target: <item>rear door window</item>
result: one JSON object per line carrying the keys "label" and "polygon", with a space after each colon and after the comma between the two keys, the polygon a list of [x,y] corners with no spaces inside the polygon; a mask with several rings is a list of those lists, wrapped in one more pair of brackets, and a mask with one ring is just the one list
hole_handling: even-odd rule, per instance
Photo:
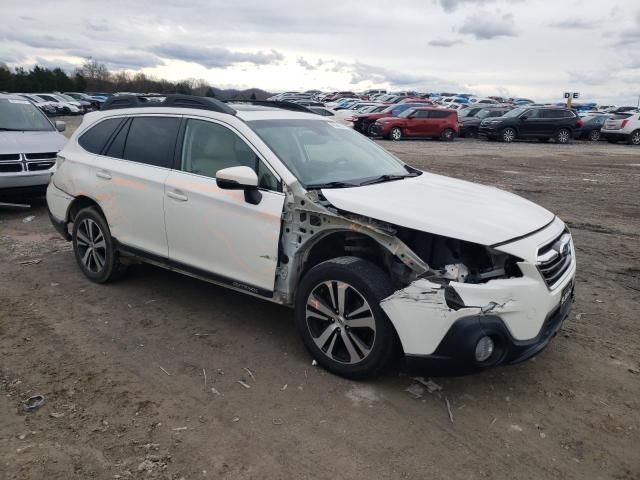
{"label": "rear door window", "polygon": [[176,117],[167,117],[146,116],[132,118],[122,157],[127,160],[160,167],[171,168],[175,149],[176,141],[180,123],[180,119]]}
{"label": "rear door window", "polygon": [[93,154],[101,154],[106,144],[123,120],[122,118],[113,118],[104,120],[93,126],[86,132],[81,135],[78,142],[84,149]]}
{"label": "rear door window", "polygon": [[441,119],[449,117],[449,116],[453,114],[451,113],[452,112],[432,110],[434,111],[431,111],[429,117],[432,118]]}

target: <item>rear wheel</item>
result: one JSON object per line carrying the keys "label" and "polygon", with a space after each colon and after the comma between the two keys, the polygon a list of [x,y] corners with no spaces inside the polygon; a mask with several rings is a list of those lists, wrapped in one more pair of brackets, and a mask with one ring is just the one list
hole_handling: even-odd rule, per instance
{"label": "rear wheel", "polygon": [[632,132],[629,138],[629,144],[634,145],[640,145],[640,129],[639,129]]}
{"label": "rear wheel", "polygon": [[120,261],[119,254],[116,250],[106,221],[97,209],[91,207],[81,210],[75,218],[73,223],[72,240],[73,248],[78,265],[87,278],[96,283],[105,283],[116,279],[124,273],[125,267]]}
{"label": "rear wheel", "polygon": [[590,141],[597,142],[600,140],[601,136],[600,131],[598,130],[593,130],[588,134],[588,138]]}
{"label": "rear wheel", "polygon": [[516,133],[515,129],[509,127],[504,129],[503,129],[500,135],[500,140],[504,142],[509,143],[513,142],[516,138]]}
{"label": "rear wheel", "polygon": [[393,293],[394,289],[388,276],[374,264],[356,257],[340,257],[322,263],[312,268],[301,281],[296,294],[295,317],[298,330],[307,348],[319,364],[335,374],[354,379],[368,378],[379,374],[390,361],[395,347],[396,335],[390,321],[380,306],[380,301]]}
{"label": "rear wheel", "polygon": [[402,135],[402,131],[399,127],[395,127],[390,130],[389,135],[389,139],[393,140],[394,141],[398,141],[402,139],[403,133]]}
{"label": "rear wheel", "polygon": [[455,136],[455,132],[451,129],[447,128],[449,129],[446,129],[441,133],[440,138],[443,141],[453,141]]}
{"label": "rear wheel", "polygon": [[560,144],[568,144],[571,138],[571,132],[569,129],[563,128],[557,131],[555,138],[556,142]]}
{"label": "rear wheel", "polygon": [[369,124],[369,125],[363,128],[363,129],[366,133],[369,136],[373,136],[375,135],[373,131],[373,124]]}

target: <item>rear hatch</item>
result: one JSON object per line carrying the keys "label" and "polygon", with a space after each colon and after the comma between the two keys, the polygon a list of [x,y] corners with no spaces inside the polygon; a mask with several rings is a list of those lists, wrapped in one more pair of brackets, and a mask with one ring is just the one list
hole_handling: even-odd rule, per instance
{"label": "rear hatch", "polygon": [[621,130],[626,126],[629,121],[628,119],[633,115],[629,113],[617,113],[607,120],[603,126],[603,130]]}

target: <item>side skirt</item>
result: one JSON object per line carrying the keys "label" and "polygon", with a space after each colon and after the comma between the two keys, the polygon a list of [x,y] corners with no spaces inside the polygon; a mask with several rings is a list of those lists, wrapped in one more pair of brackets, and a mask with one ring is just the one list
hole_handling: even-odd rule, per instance
{"label": "side skirt", "polygon": [[138,258],[147,263],[196,278],[211,283],[273,302],[278,303],[274,298],[274,292],[258,287],[240,282],[223,276],[162,257],[121,243],[114,238],[115,248],[124,255]]}

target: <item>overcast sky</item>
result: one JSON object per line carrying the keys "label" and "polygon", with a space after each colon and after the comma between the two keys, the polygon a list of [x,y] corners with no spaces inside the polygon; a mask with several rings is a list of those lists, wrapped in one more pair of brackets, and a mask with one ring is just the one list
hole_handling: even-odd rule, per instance
{"label": "overcast sky", "polygon": [[319,88],[325,90],[382,87],[436,92],[452,91],[527,97],[542,101],[560,100],[564,91],[580,91],[584,100],[635,104],[640,93],[640,0],[372,0],[146,0],[72,0],[66,1],[0,0],[0,60],[11,67],[38,64],[72,70],[88,56],[107,64],[111,70],[140,70],[166,79],[202,78],[219,87],[258,87],[273,91]]}

